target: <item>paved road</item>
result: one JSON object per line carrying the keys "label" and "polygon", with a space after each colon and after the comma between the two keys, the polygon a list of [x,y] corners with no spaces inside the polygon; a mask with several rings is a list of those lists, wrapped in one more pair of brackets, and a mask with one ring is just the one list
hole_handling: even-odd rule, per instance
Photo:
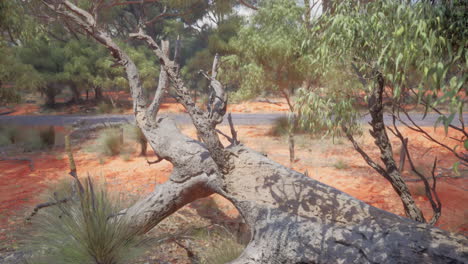
{"label": "paved road", "polygon": [[[49,125],[56,126],[65,126],[74,124],[76,122],[85,120],[87,124],[94,124],[106,122],[119,122],[124,121],[133,122],[134,118],[133,115],[24,115],[22,116],[0,116],[0,125],[12,124],[24,126]],[[265,125],[272,124],[275,119],[287,115],[284,113],[233,113],[232,117],[235,125]],[[410,114],[419,126],[433,126],[439,115],[430,112],[423,120],[423,114],[417,113]],[[174,119],[178,124],[190,124],[190,117],[186,114],[179,114],[169,113],[171,114],[166,114]],[[370,116],[366,115],[360,120],[364,123],[368,123],[370,120]],[[391,124],[391,118],[389,115],[384,117],[386,124]],[[459,124],[459,120],[454,120],[454,124]],[[227,124],[226,117],[223,124]],[[466,120],[468,113],[463,117]]]}

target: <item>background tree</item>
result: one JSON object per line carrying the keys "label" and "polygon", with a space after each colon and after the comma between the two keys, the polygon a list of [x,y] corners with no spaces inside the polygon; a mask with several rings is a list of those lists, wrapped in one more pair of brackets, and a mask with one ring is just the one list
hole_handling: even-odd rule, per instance
{"label": "background tree", "polygon": [[34,23],[30,17],[26,16],[27,11],[24,7],[23,3],[15,1],[2,1],[0,4],[0,54],[3,54],[0,58],[0,103],[18,102],[21,98],[22,93],[32,90],[42,84],[41,80],[34,68],[22,62],[18,55],[18,50],[22,42],[26,41],[31,38],[34,34],[40,31],[39,27]]}
{"label": "background tree", "polygon": [[308,12],[307,8],[298,6],[294,1],[281,0],[262,2],[259,9],[248,24],[241,28],[238,37],[232,40],[230,44],[236,55],[227,56],[224,60],[223,69],[223,81],[230,82],[240,80],[239,89],[232,97],[239,99],[247,99],[268,92],[281,95],[287,101],[290,112],[290,130],[289,134],[290,156],[290,161],[294,163],[294,145],[293,132],[296,128],[296,119],[297,107],[293,98],[296,90],[304,84],[308,79],[307,65],[308,61],[304,59],[304,51],[301,47],[306,35],[308,23],[304,22],[304,13]]}
{"label": "background tree", "polygon": [[[430,222],[434,224],[440,215],[441,207],[435,188],[435,183],[431,186],[423,173],[417,170],[408,151],[408,142],[398,128],[397,121],[408,126],[449,151],[463,162],[467,162],[468,158],[462,147],[446,146],[432,137],[422,128],[417,125],[407,110],[409,106],[423,105],[425,113],[432,111],[438,113],[447,133],[449,127],[458,133],[457,145],[466,141],[468,135],[465,129],[463,117],[465,103],[467,67],[466,60],[466,28],[461,25],[462,16],[446,16],[453,11],[456,15],[457,6],[441,5],[434,6],[424,2],[412,3],[405,1],[376,1],[366,4],[360,4],[353,1],[343,1],[335,7],[333,15],[323,16],[305,44],[315,51],[310,54],[311,64],[315,64],[316,74],[320,76],[323,87],[314,90],[302,89],[301,94],[303,125],[315,129],[327,128],[332,131],[342,130],[369,165],[389,181],[402,200],[406,215],[414,220],[422,222],[426,221],[421,211],[416,205],[403,179],[393,156],[392,145],[387,135],[387,130],[399,138],[407,154],[412,169],[424,183],[427,195],[435,212]],[[383,167],[371,159],[353,137],[352,132],[358,124],[358,106],[357,101],[363,94],[371,119],[371,135],[380,151]],[[392,119],[392,124],[385,124],[384,111],[389,113]],[[435,182],[435,169],[437,165],[437,159],[433,163],[432,177]],[[447,114],[442,113],[441,106],[447,107]],[[458,122],[453,122],[458,115]]]}

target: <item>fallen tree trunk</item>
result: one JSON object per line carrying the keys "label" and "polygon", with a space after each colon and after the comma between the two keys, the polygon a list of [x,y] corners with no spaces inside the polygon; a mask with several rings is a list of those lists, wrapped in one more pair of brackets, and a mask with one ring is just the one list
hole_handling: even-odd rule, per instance
{"label": "fallen tree trunk", "polygon": [[218,175],[196,174],[181,184],[171,180],[157,187],[154,192],[128,209],[125,216],[139,228],[150,229],[172,212],[189,202],[201,197],[215,192],[230,200],[237,208],[250,228],[252,236],[249,244],[240,258],[232,263],[460,263],[468,263],[468,241],[466,237],[452,234],[429,225],[413,221],[376,208],[354,198],[336,189],[309,178],[272,161],[262,155],[243,146],[237,146],[230,149],[233,153],[234,168],[228,175]]}
{"label": "fallen tree trunk", "polygon": [[[242,255],[232,263],[429,263],[468,263],[468,238],[454,234],[386,212],[366,204],[336,189],[321,183],[275,162],[233,140],[227,149],[220,143],[215,127],[224,118],[225,106],[215,111],[206,112],[197,107],[183,81],[179,76],[174,63],[153,39],[140,30],[130,37],[146,42],[161,63],[161,70],[165,71],[174,88],[177,101],[186,108],[202,141],[198,141],[182,134],[170,118],[157,116],[160,98],[167,86],[163,83],[158,86],[155,97],[149,107],[143,95],[137,68],[131,59],[95,22],[96,14],[91,14],[68,1],[48,2],[44,0],[44,4],[51,10],[74,23],[106,47],[125,69],[134,104],[135,120],[160,160],[167,159],[174,167],[168,182],[157,186],[153,192],[116,216],[126,218],[131,226],[141,233],[147,232],[168,216],[183,206],[197,199],[215,193],[222,195],[234,204],[250,228],[251,240]],[[210,78],[212,88],[223,89],[214,72]],[[226,104],[225,97],[218,97],[224,101],[220,105]],[[213,104],[210,109],[217,109]]]}

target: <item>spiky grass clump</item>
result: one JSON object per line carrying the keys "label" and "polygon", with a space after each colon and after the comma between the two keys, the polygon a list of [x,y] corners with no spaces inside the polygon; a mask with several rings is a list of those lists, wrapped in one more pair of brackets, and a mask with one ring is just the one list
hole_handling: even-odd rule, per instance
{"label": "spiky grass clump", "polygon": [[209,248],[205,254],[203,263],[208,264],[222,264],[227,263],[236,259],[240,256],[243,251],[245,247],[241,244],[237,242],[234,238],[225,237],[213,247]]}
{"label": "spiky grass clump", "polygon": [[226,263],[236,259],[240,256],[246,246],[242,243],[238,243],[239,240],[236,235],[223,227],[219,229],[207,230],[199,230],[193,233],[193,237],[197,239],[203,245],[210,245],[200,253],[199,251],[200,261],[203,264],[217,264]]}
{"label": "spiky grass clump", "polygon": [[29,127],[27,129],[15,126],[0,126],[0,146],[17,146],[21,147],[25,151],[34,151],[53,147],[55,142],[55,131],[53,125],[47,128]]}
{"label": "spiky grass clump", "polygon": [[[143,240],[137,235],[136,231],[131,229],[127,221],[123,218],[115,217],[120,209],[104,188],[94,186],[89,177],[82,192],[78,192],[77,198],[45,209],[33,218],[33,227],[37,230],[28,244],[35,253],[30,259],[29,263],[40,264],[44,263],[69,264],[119,264],[127,263],[142,251]],[[53,196],[55,201],[61,200],[57,193]]]}
{"label": "spiky grass clump", "polygon": [[107,128],[109,129],[104,129],[99,135],[97,142],[98,151],[101,154],[109,156],[115,156],[121,153],[123,149],[123,144],[122,139],[123,135],[121,130],[117,128]]}
{"label": "spiky grass clump", "polygon": [[341,159],[337,160],[333,165],[334,168],[341,170],[348,169],[349,167],[347,163]]}

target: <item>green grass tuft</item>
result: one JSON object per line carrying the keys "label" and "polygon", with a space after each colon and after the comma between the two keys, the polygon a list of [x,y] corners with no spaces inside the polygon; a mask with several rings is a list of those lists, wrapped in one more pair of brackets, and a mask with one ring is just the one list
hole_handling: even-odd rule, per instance
{"label": "green grass tuft", "polygon": [[334,168],[342,170],[343,169],[348,169],[349,167],[347,163],[340,159],[336,161],[333,165]]}
{"label": "green grass tuft", "polygon": [[122,136],[121,132],[119,128],[110,128],[102,130],[98,137],[97,142],[97,151],[101,154],[109,156],[114,156],[118,155],[122,152],[123,148]]}
{"label": "green grass tuft", "polygon": [[[122,264],[128,262],[142,252],[143,239],[133,230],[124,218],[111,217],[121,211],[115,200],[111,198],[105,189],[92,183],[89,177],[85,185],[84,191],[77,199],[41,210],[31,221],[36,231],[27,243],[28,247],[34,253],[27,262],[38,264],[47,263],[66,264],[80,264],[84,263],[95,264]],[[59,193],[70,193],[59,189],[54,196],[53,200],[60,200],[63,196],[59,198]]]}

